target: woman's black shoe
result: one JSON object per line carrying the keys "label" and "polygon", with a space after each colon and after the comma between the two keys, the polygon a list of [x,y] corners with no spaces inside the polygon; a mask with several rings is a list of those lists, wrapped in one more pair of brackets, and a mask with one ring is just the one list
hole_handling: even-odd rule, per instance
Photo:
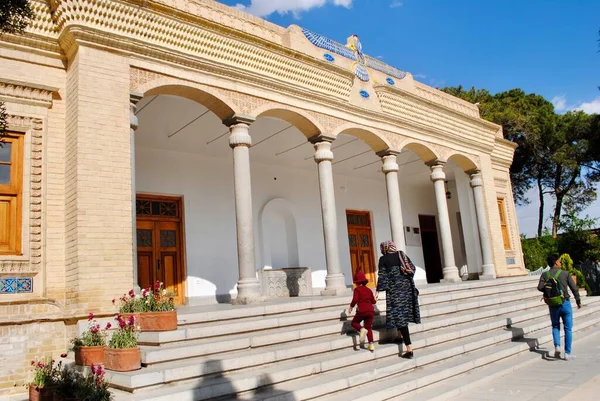
{"label": "woman's black shoe", "polygon": [[407,352],[402,355],[402,358],[409,359],[413,359],[414,355],[412,351],[408,352]]}

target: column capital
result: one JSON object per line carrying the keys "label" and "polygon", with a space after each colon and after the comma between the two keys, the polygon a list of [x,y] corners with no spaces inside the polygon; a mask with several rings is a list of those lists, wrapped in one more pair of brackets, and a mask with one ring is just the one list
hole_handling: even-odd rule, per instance
{"label": "column capital", "polygon": [[143,98],[143,94],[137,92],[134,92],[130,93],[130,129],[134,131],[138,129],[139,121],[136,115],[137,107],[138,102]]}
{"label": "column capital", "polygon": [[142,93],[138,92],[130,92],[130,103],[134,104],[132,105],[137,105],[137,104],[144,96]]}
{"label": "column capital", "polygon": [[385,175],[386,174],[393,172],[398,172],[399,170],[399,166],[397,162],[397,155],[388,153],[386,154],[381,156],[383,165],[382,166],[382,171]]}
{"label": "column capital", "polygon": [[319,141],[314,144],[315,152],[314,159],[317,164],[324,161],[333,161],[334,155],[331,150],[332,142],[326,141]]}
{"label": "column capital", "polygon": [[232,149],[240,146],[251,147],[252,143],[250,134],[249,133],[249,124],[241,122],[235,123],[229,126],[230,133],[229,138],[229,145]]}
{"label": "column capital", "polygon": [[472,188],[483,186],[483,181],[481,173],[481,171],[477,169],[476,169],[466,172],[469,174],[470,178],[470,184]]}
{"label": "column capital", "polygon": [[308,137],[308,141],[313,144],[316,144],[322,142],[326,142],[331,143],[338,137],[331,135],[323,134],[319,134],[309,138]]}
{"label": "column capital", "polygon": [[256,121],[256,118],[251,116],[240,115],[236,114],[224,120],[223,119],[223,124],[231,128],[231,127],[236,125],[243,124],[247,126],[249,126],[254,122]]}
{"label": "column capital", "polygon": [[447,179],[446,178],[446,176],[443,170],[444,165],[445,167],[446,161],[440,159],[436,159],[429,162],[424,163],[429,166],[431,170],[430,178],[434,182]]}

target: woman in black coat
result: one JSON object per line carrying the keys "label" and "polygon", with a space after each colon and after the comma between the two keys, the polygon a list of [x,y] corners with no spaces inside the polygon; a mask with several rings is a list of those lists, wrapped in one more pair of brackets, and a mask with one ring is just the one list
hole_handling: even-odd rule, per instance
{"label": "woman in black coat", "polygon": [[418,291],[414,283],[415,266],[405,253],[398,250],[392,241],[385,241],[380,244],[382,255],[379,260],[377,292],[386,291],[386,328],[391,330],[396,329],[398,333],[398,341],[403,341],[406,347],[406,353],[402,356],[409,359],[414,356],[408,328],[409,323],[420,323],[420,313],[418,301]]}

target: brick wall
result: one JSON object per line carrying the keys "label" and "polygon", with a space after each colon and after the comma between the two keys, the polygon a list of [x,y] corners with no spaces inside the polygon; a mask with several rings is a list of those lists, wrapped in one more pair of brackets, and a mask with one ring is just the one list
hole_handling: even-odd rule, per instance
{"label": "brick wall", "polygon": [[66,247],[66,285],[68,302],[80,313],[91,311],[97,312],[111,309],[110,299],[127,291],[133,282],[131,245],[132,241],[132,225],[129,105],[129,67],[127,59],[121,56],[95,49],[81,47],[69,63],[67,78],[65,193]]}

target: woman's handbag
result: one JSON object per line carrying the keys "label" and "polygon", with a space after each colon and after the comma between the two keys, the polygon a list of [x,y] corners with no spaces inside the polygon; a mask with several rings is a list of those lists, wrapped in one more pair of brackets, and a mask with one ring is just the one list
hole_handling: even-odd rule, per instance
{"label": "woman's handbag", "polygon": [[399,257],[401,263],[400,270],[403,275],[410,275],[410,276],[414,275],[415,271],[411,264],[406,260],[405,259],[406,256],[400,251],[398,251]]}

